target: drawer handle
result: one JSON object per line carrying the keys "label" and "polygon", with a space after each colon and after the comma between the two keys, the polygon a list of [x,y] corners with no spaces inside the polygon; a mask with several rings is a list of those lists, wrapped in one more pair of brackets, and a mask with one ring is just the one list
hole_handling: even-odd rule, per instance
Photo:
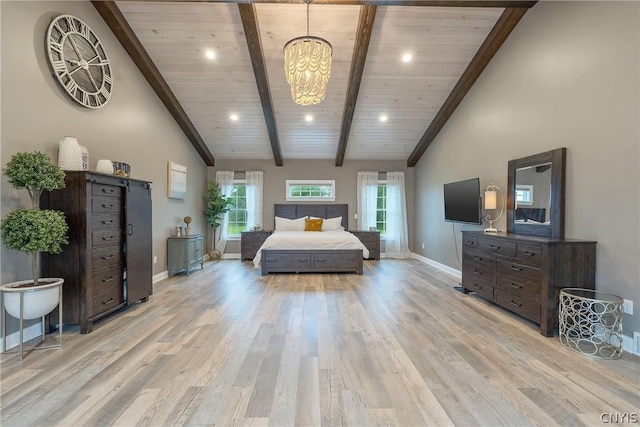
{"label": "drawer handle", "polygon": [[105,305],[109,304],[114,301],[114,298],[112,297],[108,300],[101,303]]}
{"label": "drawer handle", "polygon": [[115,280],[115,276],[112,276],[103,278],[102,279],[103,282],[108,282],[114,280]]}
{"label": "drawer handle", "polygon": [[101,259],[106,260],[114,258],[114,256],[112,253],[112,255],[104,256],[101,257],[103,258]]}
{"label": "drawer handle", "polygon": [[477,289],[483,289],[481,287],[476,284],[473,284],[472,286]]}
{"label": "drawer handle", "polygon": [[306,259],[298,259],[298,262],[303,263],[303,262],[307,262],[310,260]]}
{"label": "drawer handle", "polygon": [[321,259],[323,260],[318,259],[314,260],[318,263],[325,263],[326,261],[326,259]]}
{"label": "drawer handle", "polygon": [[475,261],[481,261],[482,259],[481,257],[475,256],[473,257]]}
{"label": "drawer handle", "polygon": [[272,263],[274,263],[278,261],[275,259],[268,259],[267,262]]}
{"label": "drawer handle", "polygon": [[490,245],[491,248],[497,250],[501,249],[500,248],[500,246]]}
{"label": "drawer handle", "polygon": [[103,203],[102,206],[104,208],[113,208],[114,206],[113,204],[109,204],[109,205]]}
{"label": "drawer handle", "polygon": [[511,283],[510,286],[516,289],[521,289],[524,287],[521,285],[519,285],[515,283]]}
{"label": "drawer handle", "polygon": [[115,222],[112,220],[107,221],[103,220],[101,222],[106,225],[107,224],[111,224]]}
{"label": "drawer handle", "polygon": [[108,189],[102,188],[102,192],[107,193],[114,193],[114,189]]}
{"label": "drawer handle", "polygon": [[528,251],[525,251],[523,254],[526,256],[532,256],[535,254]]}
{"label": "drawer handle", "polygon": [[519,272],[523,270],[522,268],[516,267],[512,265],[511,268],[512,270],[517,271]]}
{"label": "drawer handle", "polygon": [[512,300],[511,299],[510,303],[515,306],[519,308],[522,307],[522,304],[519,304],[515,302]]}
{"label": "drawer handle", "polygon": [[480,275],[482,274],[482,272],[480,272],[474,269],[473,271],[475,273],[473,274]]}
{"label": "drawer handle", "polygon": [[471,240],[467,240],[466,242],[468,245],[472,245],[476,243],[475,242]]}
{"label": "drawer handle", "polygon": [[107,237],[103,237],[102,239],[105,241],[107,241],[115,239],[115,237],[114,236],[111,236]]}

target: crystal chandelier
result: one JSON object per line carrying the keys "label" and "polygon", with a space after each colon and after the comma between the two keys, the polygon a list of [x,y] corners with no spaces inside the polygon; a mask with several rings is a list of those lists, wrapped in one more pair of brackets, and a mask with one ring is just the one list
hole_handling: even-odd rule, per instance
{"label": "crystal chandelier", "polygon": [[312,0],[304,0],[307,5],[307,35],[289,40],[284,47],[284,54],[285,58],[284,65],[286,77],[291,89],[292,98],[295,103],[301,105],[314,105],[325,99],[326,88],[331,72],[331,65],[332,45],[327,41],[319,37],[309,36],[309,5]]}

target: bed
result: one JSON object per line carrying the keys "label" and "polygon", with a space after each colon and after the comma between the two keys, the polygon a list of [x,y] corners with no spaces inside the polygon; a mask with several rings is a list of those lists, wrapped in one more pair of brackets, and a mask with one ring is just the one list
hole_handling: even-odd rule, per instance
{"label": "bed", "polygon": [[276,226],[274,232],[265,241],[254,258],[254,266],[261,268],[262,276],[272,273],[311,272],[315,273],[336,272],[352,272],[363,275],[363,258],[369,256],[367,248],[352,234],[347,232],[348,228],[348,204],[275,204],[274,212],[274,226],[278,218],[293,220],[299,219],[304,217],[334,219],[331,224],[336,224],[335,219],[341,217],[340,230],[334,229],[319,232],[307,231],[283,231]]}

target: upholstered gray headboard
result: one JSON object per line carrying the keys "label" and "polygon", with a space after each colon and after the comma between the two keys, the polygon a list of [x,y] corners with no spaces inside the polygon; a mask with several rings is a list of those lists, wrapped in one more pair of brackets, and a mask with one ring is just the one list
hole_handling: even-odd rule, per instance
{"label": "upholstered gray headboard", "polygon": [[[274,216],[283,218],[292,219],[308,216],[323,218],[333,218],[341,216],[342,218],[342,226],[348,231],[348,204],[274,204]],[[275,217],[274,219],[274,226],[275,224]]]}

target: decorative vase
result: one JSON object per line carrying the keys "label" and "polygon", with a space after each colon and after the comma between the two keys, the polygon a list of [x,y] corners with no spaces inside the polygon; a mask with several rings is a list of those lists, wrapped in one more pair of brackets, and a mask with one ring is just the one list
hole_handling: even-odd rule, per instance
{"label": "decorative vase", "polygon": [[83,165],[82,150],[75,137],[65,136],[59,143],[58,166],[64,170],[83,170]]}
{"label": "decorative vase", "polygon": [[64,279],[58,278],[48,278],[39,280],[50,282],[44,285],[34,286],[23,286],[29,284],[33,285],[33,280],[26,280],[7,284],[0,287],[4,300],[4,305],[7,312],[15,318],[21,318],[20,302],[21,294],[23,294],[23,308],[22,319],[25,320],[40,318],[49,313],[58,305],[60,294],[59,288],[64,283]]}
{"label": "decorative vase", "polygon": [[113,164],[111,160],[103,159],[99,159],[96,166],[96,171],[100,173],[108,174],[112,174],[114,173],[114,169]]}

